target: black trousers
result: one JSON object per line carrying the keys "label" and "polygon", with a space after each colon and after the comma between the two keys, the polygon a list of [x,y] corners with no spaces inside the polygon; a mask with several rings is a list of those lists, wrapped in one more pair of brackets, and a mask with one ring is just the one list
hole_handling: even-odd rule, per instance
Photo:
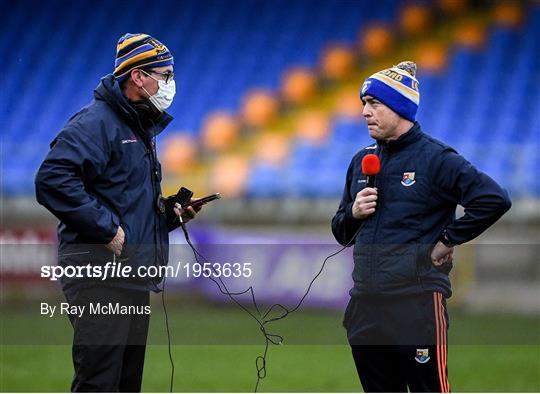
{"label": "black trousers", "polygon": [[75,295],[65,295],[70,306],[84,307],[84,313],[80,316],[73,314],[69,315],[70,321],[74,329],[74,335],[72,351],[74,370],[74,375],[71,387],[71,392],[140,392],[141,386],[149,321],[149,292],[108,287],[94,287],[80,290]]}
{"label": "black trousers", "polygon": [[439,293],[425,293],[418,295],[382,298],[378,297],[364,297],[351,299],[345,313],[344,324],[360,381],[365,392],[450,392],[447,371],[447,345],[448,317],[445,298]]}

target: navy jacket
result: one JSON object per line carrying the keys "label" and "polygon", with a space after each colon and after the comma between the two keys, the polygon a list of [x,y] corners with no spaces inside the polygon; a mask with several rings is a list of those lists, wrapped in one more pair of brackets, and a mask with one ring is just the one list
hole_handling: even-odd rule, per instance
{"label": "navy jacket", "polygon": [[[103,78],[94,92],[94,99],[70,119],[50,145],[51,149],[39,169],[35,179],[35,185],[37,201],[44,206],[58,218],[59,265],[101,265],[113,260],[112,255],[105,247],[115,236],[118,226],[122,226],[126,237],[123,254],[117,262],[134,267],[166,264],[168,252],[168,233],[167,218],[158,205],[161,198],[161,168],[156,156],[154,137],[166,127],[173,118],[164,113],[157,122],[143,122],[133,106],[122,93],[118,83],[111,74]],[[138,278],[116,278],[104,281],[97,279],[63,277],[61,281],[65,291],[75,291],[79,288],[98,284],[157,291],[156,284],[162,279]]]}
{"label": "navy jacket", "polygon": [[[347,172],[346,183],[341,203],[332,221],[332,231],[337,241],[343,245],[354,243],[354,267],[353,274],[354,286],[350,292],[350,296],[415,294],[427,291],[440,291],[447,297],[451,297],[451,287],[448,275],[452,265],[434,267],[430,260],[430,252],[445,230],[450,242],[457,245],[471,240],[479,235],[501,217],[512,206],[508,194],[491,178],[477,169],[450,147],[423,133],[416,122],[411,129],[396,140],[367,147],[354,156]],[[376,178],[378,197],[376,211],[365,220],[355,219],[352,215],[352,206],[358,192],[366,186],[366,181],[361,169],[362,158],[369,153],[377,153],[381,160],[381,172]],[[456,219],[455,212],[458,204],[465,208],[464,217]],[[352,239],[359,228],[356,238]]]}

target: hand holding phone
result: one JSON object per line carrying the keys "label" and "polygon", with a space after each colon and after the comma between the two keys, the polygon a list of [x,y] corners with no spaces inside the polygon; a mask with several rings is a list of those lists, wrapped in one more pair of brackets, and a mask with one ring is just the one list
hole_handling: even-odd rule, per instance
{"label": "hand holding phone", "polygon": [[193,193],[192,191],[184,187],[181,187],[177,193],[173,198],[175,204],[177,203],[181,205],[181,207],[186,207],[190,203],[192,199]]}
{"label": "hand holding phone", "polygon": [[198,208],[210,202],[221,198],[220,193],[215,193],[201,198],[193,199],[193,192],[187,188],[181,187],[177,193],[174,197],[174,202],[180,204],[181,208],[186,208],[190,206],[194,208]]}
{"label": "hand holding phone", "polygon": [[221,198],[221,197],[220,193],[214,193],[214,194],[204,197],[196,199],[191,199],[191,201],[186,205],[192,207],[195,209],[199,208],[206,204],[210,202]]}
{"label": "hand holding phone", "polygon": [[[196,213],[200,211],[203,205],[204,205],[211,201],[221,198],[221,194],[217,193],[201,198],[194,199],[192,191],[184,187],[181,187],[176,195],[171,196],[166,199],[165,200],[166,211],[168,220],[176,221],[177,223],[178,218],[182,218],[185,223],[194,217],[195,217]],[[169,224],[169,228],[173,228],[173,226]]]}

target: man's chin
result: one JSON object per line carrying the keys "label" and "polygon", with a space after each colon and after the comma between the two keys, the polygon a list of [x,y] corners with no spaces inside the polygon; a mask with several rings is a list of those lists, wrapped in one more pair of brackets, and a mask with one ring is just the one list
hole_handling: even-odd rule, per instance
{"label": "man's chin", "polygon": [[382,137],[380,135],[376,130],[368,129],[370,137],[376,140],[378,140]]}

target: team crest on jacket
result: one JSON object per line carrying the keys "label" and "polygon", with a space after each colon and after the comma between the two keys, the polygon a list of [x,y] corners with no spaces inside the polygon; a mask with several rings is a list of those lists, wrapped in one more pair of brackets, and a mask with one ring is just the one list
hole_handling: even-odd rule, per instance
{"label": "team crest on jacket", "polygon": [[401,184],[406,187],[411,186],[415,183],[415,172],[404,172],[402,177]]}
{"label": "team crest on jacket", "polygon": [[430,358],[429,353],[429,349],[416,349],[416,355],[415,360],[419,363],[423,364],[428,362]]}

